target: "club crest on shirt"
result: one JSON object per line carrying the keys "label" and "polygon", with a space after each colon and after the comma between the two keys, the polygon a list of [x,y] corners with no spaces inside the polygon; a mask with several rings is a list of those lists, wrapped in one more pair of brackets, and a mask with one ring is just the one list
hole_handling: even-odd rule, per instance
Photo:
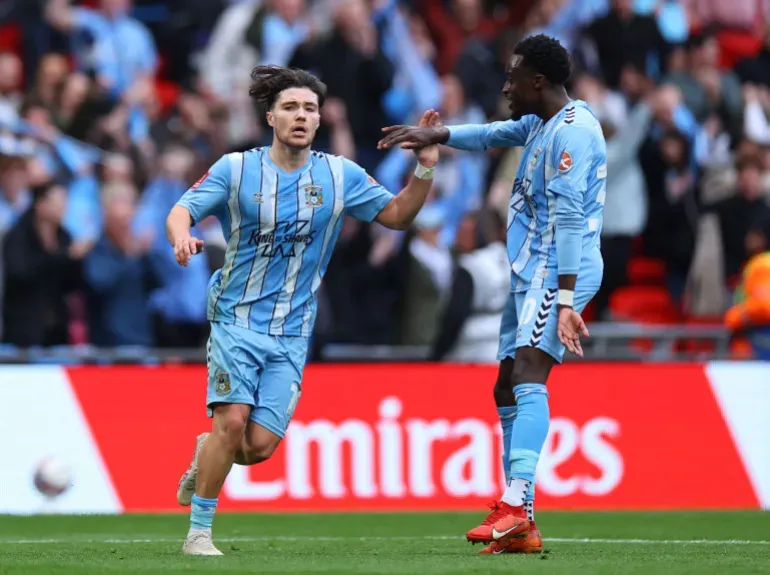
{"label": "club crest on shirt", "polygon": [[561,156],[558,168],[558,172],[566,172],[571,169],[573,164],[573,160],[568,151],[564,151]]}
{"label": "club crest on shirt", "polygon": [[253,194],[253,203],[260,204],[264,203],[263,202],[263,194],[260,192],[258,192]]}
{"label": "club crest on shirt", "polygon": [[537,148],[532,157],[530,164],[532,168],[536,168],[539,160],[542,149],[541,148]]}
{"label": "club crest on shirt", "polygon": [[217,372],[215,375],[215,394],[222,396],[226,395],[230,393],[231,389],[229,374],[225,372]]}
{"label": "club crest on shirt", "polygon": [[367,174],[367,178],[370,184],[373,185],[379,185],[379,184],[371,175]]}
{"label": "club crest on shirt", "polygon": [[314,209],[317,208],[322,207],[323,202],[323,198],[322,187],[317,185],[312,185],[304,187],[306,206]]}

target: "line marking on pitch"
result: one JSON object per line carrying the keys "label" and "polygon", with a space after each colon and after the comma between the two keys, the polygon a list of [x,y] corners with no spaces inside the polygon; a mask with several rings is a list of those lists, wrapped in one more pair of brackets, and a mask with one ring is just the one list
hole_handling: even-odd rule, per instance
{"label": "line marking on pitch", "polygon": [[[304,536],[267,536],[245,537],[215,537],[215,541],[230,542],[254,543],[259,542],[326,542],[381,541],[433,540],[442,541],[461,541],[465,539],[454,535],[442,535],[424,536],[358,536],[342,537]],[[544,543],[605,544],[645,544],[652,545],[656,544],[673,545],[770,545],[770,541],[760,540],[721,540],[699,539],[686,540],[680,539],[657,540],[653,539],[618,539],[596,538],[545,538]],[[156,538],[133,539],[127,538],[105,538],[101,539],[89,538],[13,539],[0,539],[0,545],[25,544],[71,544],[75,543],[92,544],[141,544],[164,543],[182,543],[184,538],[168,538],[160,537]]]}

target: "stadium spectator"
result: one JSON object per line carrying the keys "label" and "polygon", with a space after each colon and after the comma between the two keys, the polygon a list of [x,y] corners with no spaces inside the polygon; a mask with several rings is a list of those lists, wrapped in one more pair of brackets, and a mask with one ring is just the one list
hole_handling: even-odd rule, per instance
{"label": "stadium spectator", "polygon": [[607,141],[607,178],[601,248],[604,261],[604,275],[601,288],[594,300],[600,317],[604,316],[608,309],[610,293],[627,284],[627,265],[633,254],[633,241],[644,229],[647,223],[648,201],[647,190],[643,172],[639,162],[639,151],[648,134],[652,118],[652,109],[648,98],[640,100],[626,117],[625,103],[617,100],[614,93],[606,91],[597,79],[583,77],[576,81],[576,93],[596,110]]}
{"label": "stadium spectator", "polygon": [[676,85],[683,94],[683,103],[692,113],[699,124],[705,122],[712,114],[716,114],[732,133],[740,133],[743,106],[740,83],[737,76],[732,71],[723,71],[718,68],[719,48],[715,35],[706,32],[691,36],[688,45],[688,63],[686,71],[673,73],[666,78],[664,82]]}
{"label": "stadium spectator", "polygon": [[[440,238],[441,245],[449,248],[453,246],[461,222],[468,212],[479,209],[482,204],[484,177],[489,158],[484,154],[460,151],[449,148],[443,148],[438,170],[434,179],[435,205],[444,212]],[[452,75],[447,75],[441,78],[443,100],[440,109],[442,121],[448,124],[484,123],[484,115],[480,108],[467,102],[463,88],[458,78]],[[375,172],[378,180],[388,189],[399,189],[408,173],[414,166],[413,153],[397,148],[390,151]]]}
{"label": "stadium spectator", "polygon": [[469,39],[459,57],[455,67],[454,72],[460,80],[470,102],[480,106],[488,118],[496,116],[501,102],[500,88],[505,82],[505,68],[519,39],[519,33],[515,30],[507,30],[502,33],[492,42],[488,42],[481,39],[473,38]]}
{"label": "stadium spectator", "polygon": [[17,55],[9,52],[4,52],[0,54],[0,125],[9,123],[18,115],[18,111],[22,101],[21,87],[22,81],[22,64]]}
{"label": "stadium spectator", "polygon": [[65,296],[80,286],[81,276],[80,265],[82,259],[91,247],[90,243],[73,243],[61,223],[66,207],[66,189],[58,184],[53,183],[32,189],[32,204],[5,237],[2,250],[4,262],[3,341],[22,347],[61,345],[68,343],[68,325],[69,315]]}
{"label": "stadium spectator", "polygon": [[691,167],[691,144],[686,136],[674,128],[668,128],[659,140],[648,138],[640,152],[641,163],[648,193],[649,211],[648,223],[643,233],[644,247],[646,253],[665,262],[668,274],[668,284],[675,300],[682,296],[694,249],[696,224],[698,214],[695,176]]}
{"label": "stadium spectator", "polygon": [[48,53],[43,56],[36,74],[33,92],[36,98],[46,107],[52,107],[55,105],[58,93],[69,72],[69,66],[65,56],[57,53]]}
{"label": "stadium spectator", "polygon": [[253,104],[248,94],[251,70],[260,62],[260,46],[255,46],[246,35],[263,16],[262,0],[246,0],[230,4],[221,15],[215,26],[209,42],[202,55],[199,73],[202,92],[219,104],[226,106],[229,111],[226,136],[229,148],[245,147],[248,142],[258,142],[260,124],[257,120]]}
{"label": "stadium spectator", "polygon": [[44,14],[51,25],[60,30],[72,34],[79,70],[93,72],[99,85],[116,99],[130,88],[144,82],[151,82],[158,63],[154,39],[145,26],[130,16],[131,0],[101,0],[99,10],[70,6],[69,0],[49,0]]}
{"label": "stadium spectator", "polygon": [[461,224],[457,240],[457,257],[450,296],[441,316],[436,339],[432,347],[430,358],[435,361],[482,362],[494,363],[497,359],[499,340],[499,331],[504,305],[510,291],[510,277],[506,244],[506,226],[496,212],[483,210],[466,215]]}
{"label": "stadium spectator", "polygon": [[737,168],[737,179],[735,191],[731,197],[715,204],[709,208],[717,214],[720,226],[725,264],[726,279],[728,283],[735,284],[742,269],[748,258],[755,253],[767,249],[767,238],[765,229],[770,221],[770,209],[762,185],[764,166],[760,157],[751,155],[740,159]]}
{"label": "stadium spectator", "polygon": [[665,69],[665,64],[670,48],[661,34],[655,18],[649,15],[641,15],[634,12],[632,0],[612,0],[610,13],[595,20],[588,25],[585,31],[585,38],[591,42],[593,51],[584,57],[589,64],[589,69],[598,71],[608,86],[614,89],[620,85],[622,71],[625,65],[629,64],[653,77],[659,77]]}
{"label": "stadium spectator", "polygon": [[29,207],[31,200],[31,194],[29,188],[29,181],[26,158],[17,156],[3,155],[0,158],[0,238],[15,224],[18,219]]}
{"label": "stadium spectator", "polygon": [[509,10],[507,19],[496,20],[484,14],[484,6],[480,0],[452,0],[447,8],[441,0],[419,0],[417,4],[420,12],[424,18],[438,48],[438,55],[436,64],[439,74],[445,74],[451,72],[467,40],[471,37],[485,41],[491,41],[508,25],[517,10]]}
{"label": "stadium spectator", "polygon": [[450,250],[440,244],[440,231],[443,225],[444,211],[434,204],[423,208],[413,223],[414,234],[408,242],[409,260],[407,271],[407,281],[402,342],[409,345],[433,345],[438,334],[439,322],[451,293],[454,269],[454,264]]}
{"label": "stadium spectator", "polygon": [[[374,26],[369,8],[362,0],[343,0],[334,7],[334,29],[329,37],[310,41],[300,45],[291,60],[289,65],[312,71],[328,86],[328,96],[339,98],[345,104],[347,116],[350,120],[356,147],[356,162],[372,174],[384,155],[375,147],[381,135],[381,128],[389,123],[386,114],[380,104],[392,85],[394,74],[394,66],[381,50],[377,30]],[[317,135],[319,147],[329,146],[329,132],[321,128]]]}
{"label": "stadium spectator", "polygon": [[146,257],[151,247],[151,238],[147,236],[136,236],[132,230],[136,192],[130,184],[114,182],[104,188],[104,232],[84,261],[84,277],[87,288],[87,296],[90,338],[92,344],[105,347],[128,345],[152,346],[154,342],[153,332],[148,305],[148,295],[152,277]]}
{"label": "stadium spectator", "polygon": [[[211,270],[207,258],[193,258],[187,268],[176,264],[173,251],[168,250],[165,227],[165,219],[172,207],[192,183],[190,175],[195,165],[195,157],[187,148],[171,144],[161,157],[161,170],[143,193],[133,225],[134,233],[152,246],[148,255],[152,272],[158,280],[149,297],[149,307],[152,312],[156,342],[159,347],[180,348],[202,346],[208,333],[208,325],[206,319],[206,296]],[[202,223],[194,228],[195,237],[201,237],[206,224]]]}

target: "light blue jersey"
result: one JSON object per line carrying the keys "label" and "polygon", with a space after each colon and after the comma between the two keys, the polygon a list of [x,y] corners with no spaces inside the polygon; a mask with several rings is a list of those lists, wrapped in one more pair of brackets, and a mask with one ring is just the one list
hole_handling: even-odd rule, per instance
{"label": "light blue jersey", "polygon": [[178,204],[188,209],[195,224],[213,214],[221,222],[227,245],[224,266],[211,277],[207,308],[208,321],[227,324],[268,335],[310,337],[316,313],[316,293],[330,260],[345,214],[370,223],[394,196],[357,165],[342,157],[312,151],[305,166],[291,173],[279,169],[269,157],[269,147],[225,155],[216,162],[203,178],[183,195]]}
{"label": "light blue jersey", "polygon": [[558,275],[578,274],[576,291],[594,292],[599,289],[603,273],[603,262],[600,250],[600,238],[603,220],[603,208],[606,191],[606,145],[600,125],[585,102],[577,100],[571,102],[546,123],[536,116],[526,116],[518,121],[505,121],[482,125],[452,126],[447,145],[464,150],[482,150],[492,147],[524,146],[509,206],[507,246],[512,272],[512,292],[520,293],[535,289],[558,289]]}

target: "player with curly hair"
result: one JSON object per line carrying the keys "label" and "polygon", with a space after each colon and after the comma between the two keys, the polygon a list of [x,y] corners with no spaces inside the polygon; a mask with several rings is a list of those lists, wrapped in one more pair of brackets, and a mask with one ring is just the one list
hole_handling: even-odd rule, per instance
{"label": "player with curly hair", "polygon": [[[311,150],[327,89],[321,81],[306,71],[261,65],[253,70],[250,97],[266,106],[266,120],[273,130],[272,145],[223,156],[184,194],[167,218],[168,237],[179,265],[186,266],[191,257],[201,252],[203,241],[191,236],[191,227],[213,214],[220,220],[227,243],[224,266],[210,279],[207,312],[212,329],[207,348],[208,390],[206,405],[209,417],[213,417],[212,431],[199,435],[192,462],[178,484],[177,499],[181,505],[191,506],[190,527],[183,549],[185,555],[223,555],[213,544],[211,528],[221,489],[233,464],[252,465],[269,459],[284,436],[301,394],[302,378],[317,307],[316,295],[346,215],[368,222],[374,221],[393,229],[406,229],[420,210],[432,186],[434,167],[438,160],[438,146],[430,145],[416,149],[418,165],[406,187],[394,196],[356,164],[345,158]],[[436,113],[427,111],[420,125],[429,126],[435,119]]]}
{"label": "player with curly hair", "polygon": [[492,511],[484,521],[465,535],[469,541],[489,543],[483,554],[534,552],[542,550],[542,540],[534,522],[534,486],[536,466],[548,432],[550,416],[546,383],[553,365],[562,361],[565,349],[582,357],[580,337],[590,335],[580,314],[600,288],[603,272],[600,244],[607,172],[606,146],[600,124],[584,101],[572,100],[564,87],[570,76],[570,57],[558,40],[538,34],[518,43],[507,69],[507,79],[502,91],[509,103],[512,120],[479,125],[417,127],[391,126],[379,144],[383,149],[398,145],[410,149],[437,143],[464,150],[485,150],[491,147],[524,146],[509,205],[507,246],[512,273],[511,292],[502,317],[498,357],[500,364],[494,395],[504,439],[503,464],[508,484],[500,502],[492,502]]}

